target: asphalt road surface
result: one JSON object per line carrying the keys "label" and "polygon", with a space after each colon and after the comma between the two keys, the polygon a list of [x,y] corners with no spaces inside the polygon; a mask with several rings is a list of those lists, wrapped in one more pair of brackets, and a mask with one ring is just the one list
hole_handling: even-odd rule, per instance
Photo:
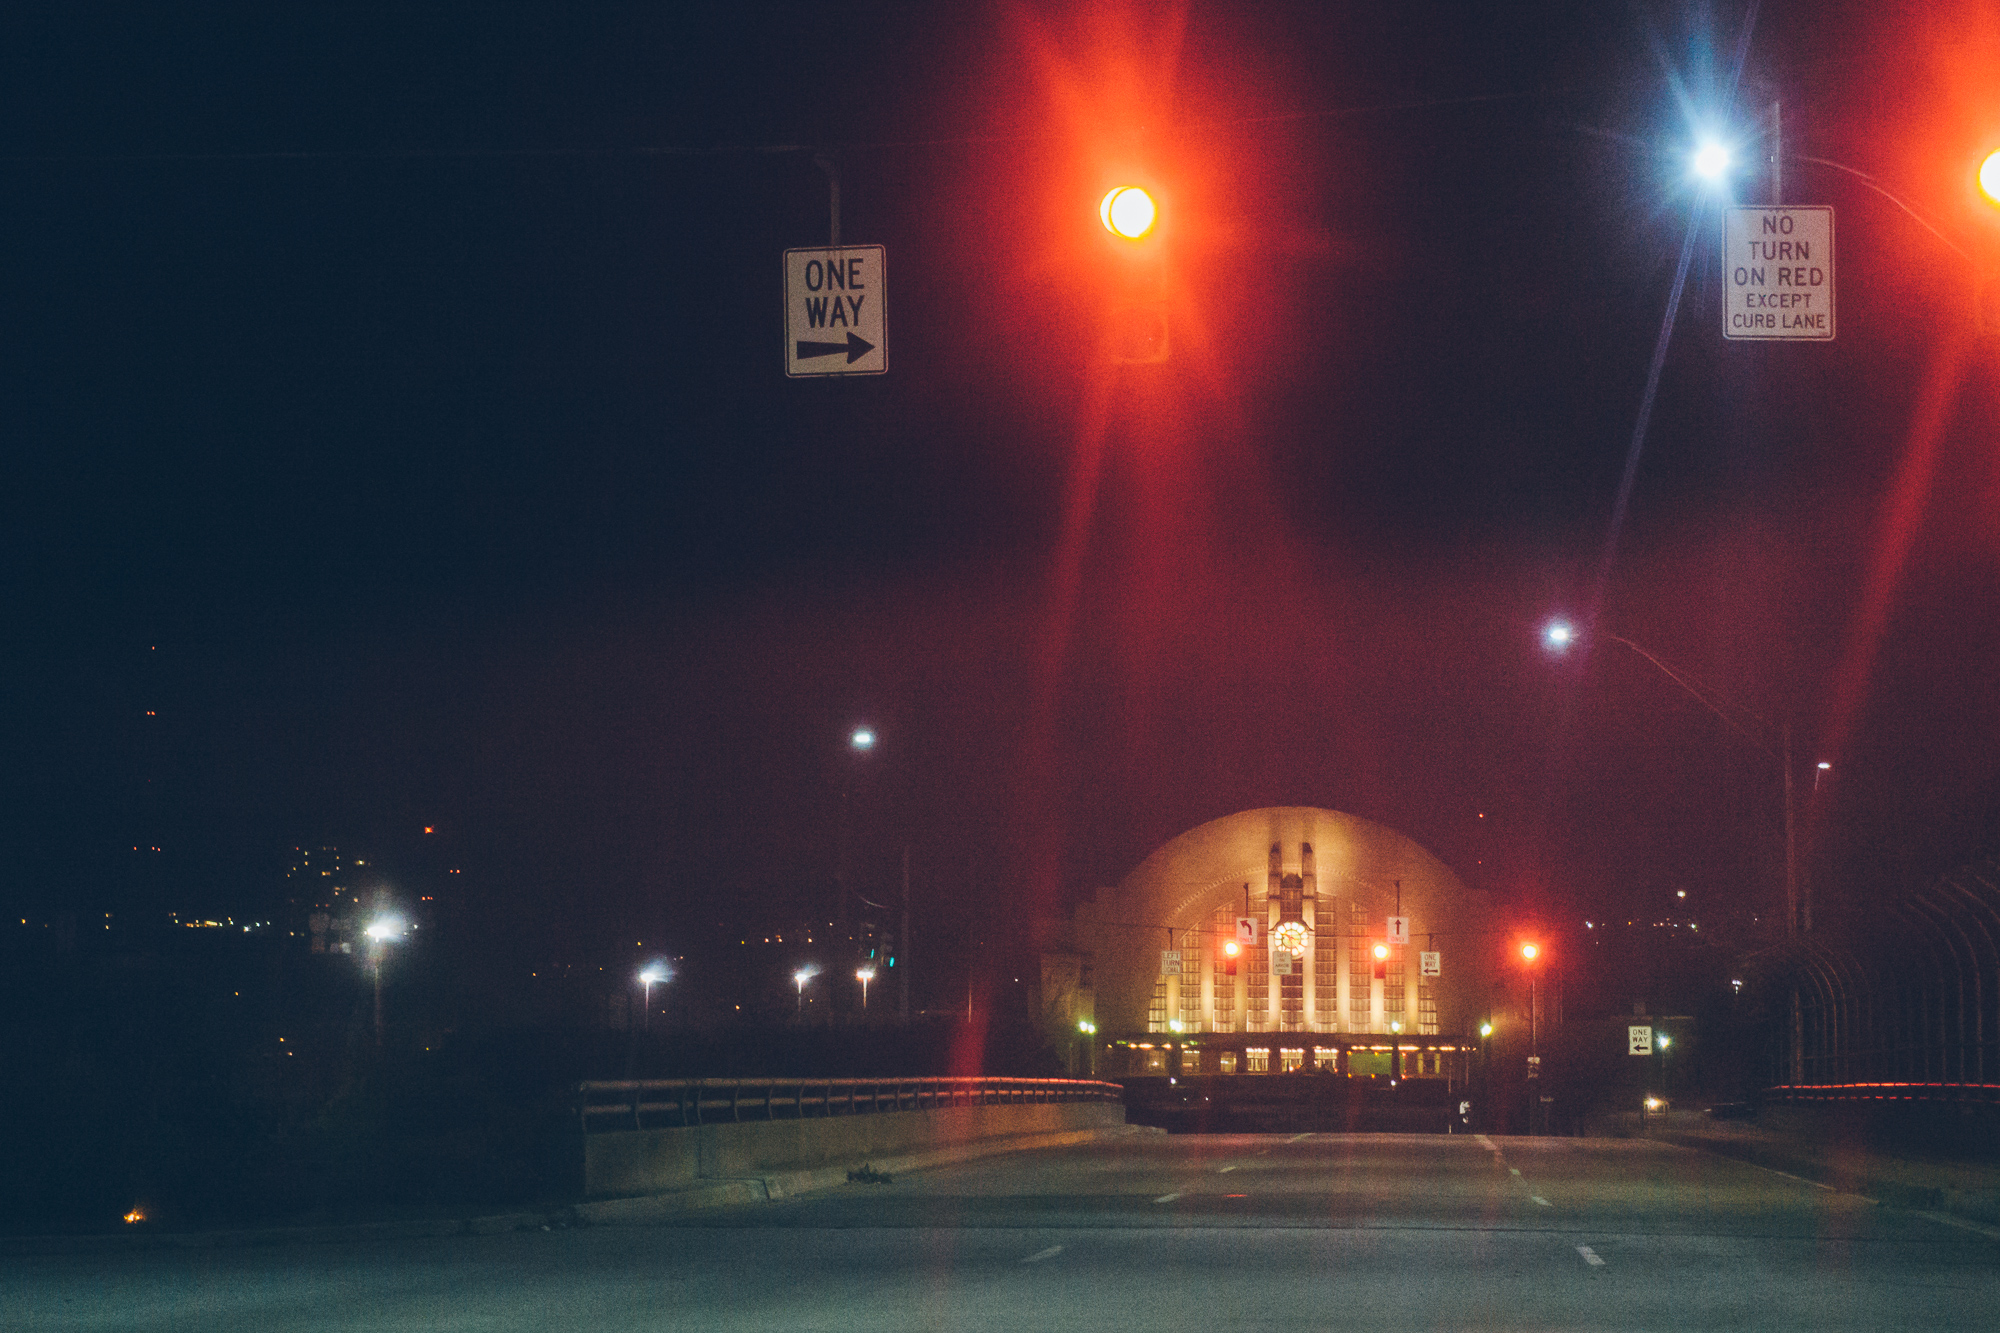
{"label": "asphalt road surface", "polygon": [[1991,1329],[2000,1325],[2000,1234],[1895,1209],[1754,1166],[1648,1141],[1365,1135],[1149,1137],[993,1158],[784,1202],[701,1214],[671,1224],[400,1241],[0,1257],[0,1326],[10,1330],[180,1329],[219,1333],[307,1330],[836,1330],[910,1330],[1565,1329]]}

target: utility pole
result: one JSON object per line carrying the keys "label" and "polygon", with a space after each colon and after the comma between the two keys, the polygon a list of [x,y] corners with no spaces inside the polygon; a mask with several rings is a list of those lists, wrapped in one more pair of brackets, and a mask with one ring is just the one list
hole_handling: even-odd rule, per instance
{"label": "utility pole", "polygon": [[898,958],[895,965],[901,970],[898,985],[898,1016],[901,1024],[907,1026],[910,1020],[909,1001],[910,988],[909,973],[911,937],[910,932],[910,846],[906,843],[903,850],[901,896],[901,920],[899,933],[896,942]]}

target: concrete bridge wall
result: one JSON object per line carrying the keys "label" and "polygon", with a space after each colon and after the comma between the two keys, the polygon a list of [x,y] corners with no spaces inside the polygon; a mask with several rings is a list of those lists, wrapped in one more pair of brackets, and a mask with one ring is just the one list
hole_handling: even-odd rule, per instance
{"label": "concrete bridge wall", "polygon": [[975,1105],[871,1114],[597,1132],[582,1138],[582,1191],[589,1200],[680,1191],[712,1182],[812,1172],[840,1172],[960,1147],[998,1146],[1004,1141],[1107,1129],[1125,1124],[1123,1106],[1098,1102],[1066,1102],[1017,1105]]}

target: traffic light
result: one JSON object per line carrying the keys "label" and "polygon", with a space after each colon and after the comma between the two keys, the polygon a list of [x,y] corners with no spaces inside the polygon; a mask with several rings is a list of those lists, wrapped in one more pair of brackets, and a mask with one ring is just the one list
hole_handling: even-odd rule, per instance
{"label": "traffic light", "polygon": [[1241,949],[1240,943],[1233,938],[1224,942],[1222,947],[1225,975],[1232,977],[1237,976],[1237,964]]}
{"label": "traffic light", "polygon": [[1372,949],[1373,960],[1373,978],[1380,980],[1386,980],[1386,966],[1389,955],[1389,946],[1384,943],[1375,943]]}
{"label": "traffic light", "polygon": [[1142,240],[1151,233],[1157,218],[1157,206],[1149,192],[1138,186],[1116,186],[1104,196],[1100,205],[1100,218],[1107,231],[1123,239],[1133,241]]}

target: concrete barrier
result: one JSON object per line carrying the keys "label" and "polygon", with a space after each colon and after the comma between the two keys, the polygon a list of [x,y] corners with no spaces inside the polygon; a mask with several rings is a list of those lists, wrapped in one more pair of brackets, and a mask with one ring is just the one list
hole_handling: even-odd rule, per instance
{"label": "concrete barrier", "polygon": [[1123,1107],[1098,1101],[1014,1105],[965,1105],[928,1110],[591,1133],[581,1137],[583,1195],[592,1200],[649,1195],[772,1176],[841,1172],[890,1160],[930,1158],[940,1150],[1115,1128],[1124,1124]]}

